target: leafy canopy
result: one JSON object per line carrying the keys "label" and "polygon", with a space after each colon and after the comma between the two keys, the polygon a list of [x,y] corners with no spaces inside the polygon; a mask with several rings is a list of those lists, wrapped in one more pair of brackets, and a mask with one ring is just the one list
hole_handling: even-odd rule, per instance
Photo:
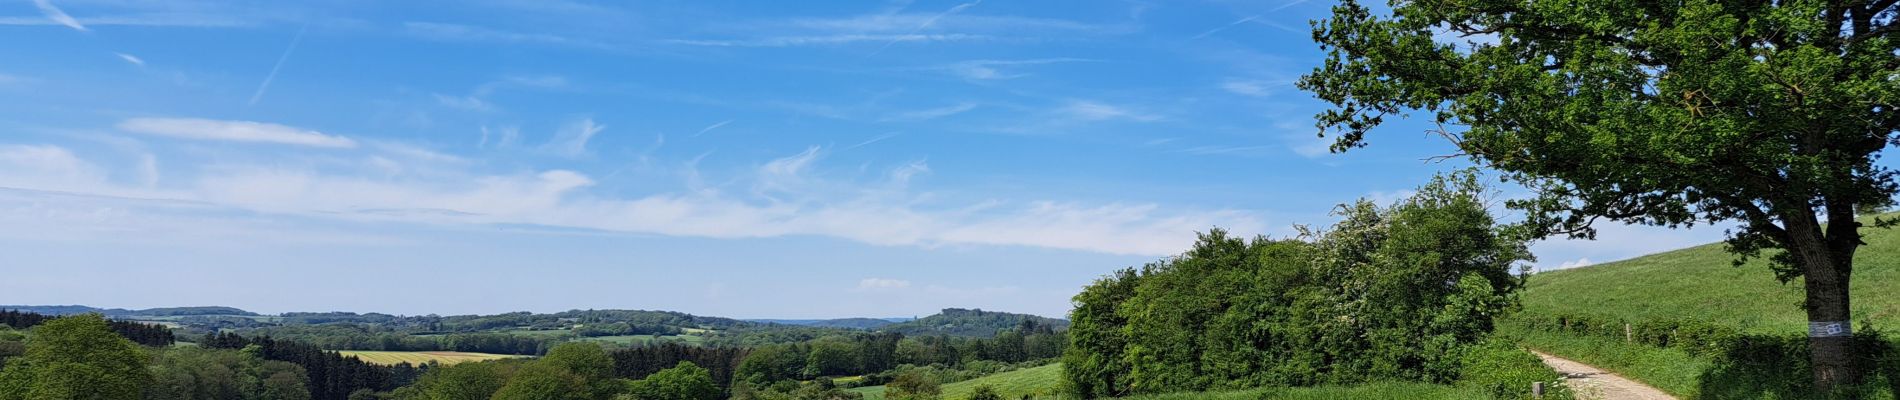
{"label": "leafy canopy", "polygon": [[146,369],[146,355],[137,345],[113,332],[104,318],[97,314],[83,314],[55,319],[35,328],[29,338],[24,356],[9,359],[4,370],[0,372],[0,400],[51,399],[138,399],[155,380]]}
{"label": "leafy canopy", "polygon": [[[1298,85],[1336,106],[1318,115],[1321,133],[1337,135],[1334,152],[1366,145],[1365,135],[1388,117],[1422,110],[1464,155],[1539,189],[1542,197],[1512,203],[1548,234],[1594,237],[1590,223],[1599,218],[1672,227],[1731,220],[1745,221],[1728,243],[1745,258],[1766,249],[1828,240],[1837,253],[1858,241],[1852,210],[1858,204],[1886,204],[1896,190],[1892,170],[1873,164],[1880,151],[1893,143],[1900,116],[1893,111],[1900,89],[1895,0],[1859,1],[1420,0],[1390,2],[1390,16],[1375,15],[1373,7],[1349,0],[1335,6],[1333,17],[1316,25],[1314,38],[1330,56]],[[1801,274],[1798,251],[1775,257],[1785,280]],[[1813,217],[1819,209],[1841,225],[1822,238]]]}

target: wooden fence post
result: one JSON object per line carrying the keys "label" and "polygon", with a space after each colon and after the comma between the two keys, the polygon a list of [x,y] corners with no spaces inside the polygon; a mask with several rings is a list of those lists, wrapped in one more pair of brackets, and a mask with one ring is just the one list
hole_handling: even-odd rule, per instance
{"label": "wooden fence post", "polygon": [[1544,397],[1544,382],[1533,382],[1532,387],[1532,393],[1534,397],[1540,399]]}
{"label": "wooden fence post", "polygon": [[1625,323],[1625,328],[1626,342],[1633,342],[1633,336],[1631,326],[1629,323]]}

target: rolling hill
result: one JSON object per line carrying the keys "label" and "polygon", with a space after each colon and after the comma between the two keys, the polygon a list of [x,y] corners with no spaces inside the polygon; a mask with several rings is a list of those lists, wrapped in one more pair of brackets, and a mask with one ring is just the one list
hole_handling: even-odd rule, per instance
{"label": "rolling hill", "polygon": [[839,319],[748,319],[744,321],[752,322],[802,326],[828,328],[838,328],[872,330],[898,323],[912,320],[912,318],[841,318]]}
{"label": "rolling hill", "polygon": [[1056,330],[1066,329],[1069,325],[1069,321],[1027,314],[987,311],[976,309],[945,308],[938,314],[906,322],[888,325],[877,329],[881,331],[900,333],[909,336],[919,336],[942,335],[976,337],[991,337],[1004,330],[1015,329],[1027,322],[1043,325],[1047,325]]}
{"label": "rolling hill", "polygon": [[[1530,313],[1595,314],[1633,320],[1660,318],[1691,318],[1713,323],[1732,324],[1751,332],[1766,333],[1806,332],[1806,317],[1801,308],[1803,288],[1798,280],[1782,285],[1764,261],[1756,260],[1738,267],[1731,264],[1734,256],[1723,251],[1722,244],[1711,244],[1579,268],[1532,274],[1522,295],[1524,310]],[[1865,245],[1857,252],[1851,290],[1854,323],[1869,321],[1888,330],[1900,326],[1900,296],[1891,295],[1900,292],[1900,230],[1867,228]]]}

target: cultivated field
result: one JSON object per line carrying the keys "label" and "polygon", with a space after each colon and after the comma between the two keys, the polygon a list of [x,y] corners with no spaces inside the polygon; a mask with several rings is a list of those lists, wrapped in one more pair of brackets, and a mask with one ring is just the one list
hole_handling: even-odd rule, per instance
{"label": "cultivated field", "polygon": [[392,365],[406,362],[415,365],[425,364],[432,361],[444,365],[450,365],[458,363],[522,357],[522,356],[480,353],[437,351],[415,352],[385,351],[339,351],[338,353],[347,356],[354,356],[366,362],[384,365]]}

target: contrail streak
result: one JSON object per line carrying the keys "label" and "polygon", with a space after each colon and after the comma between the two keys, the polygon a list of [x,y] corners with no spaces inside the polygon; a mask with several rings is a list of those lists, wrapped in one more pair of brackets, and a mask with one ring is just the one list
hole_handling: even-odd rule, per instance
{"label": "contrail streak", "polygon": [[266,92],[281,68],[286,62],[300,42],[309,24],[305,24],[297,33],[271,70],[249,100],[247,105],[254,105],[259,102]]}

